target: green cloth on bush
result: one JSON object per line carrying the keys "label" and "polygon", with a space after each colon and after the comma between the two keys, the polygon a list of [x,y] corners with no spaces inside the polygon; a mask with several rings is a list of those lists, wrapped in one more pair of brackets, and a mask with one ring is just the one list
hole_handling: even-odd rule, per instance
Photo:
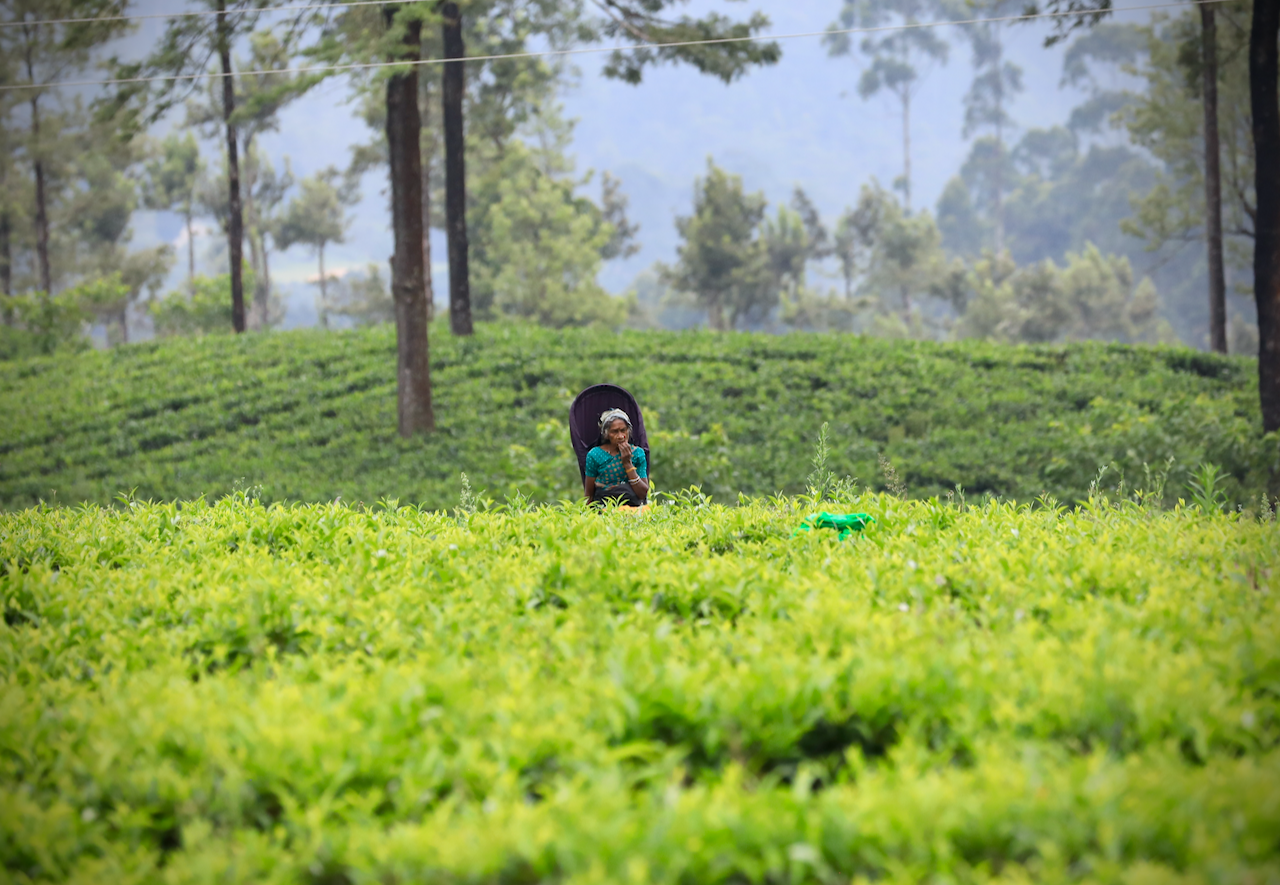
{"label": "green cloth on bush", "polygon": [[795,531],[809,531],[811,527],[816,528],[831,528],[837,530],[839,540],[843,541],[855,532],[860,532],[870,523],[875,522],[874,518],[864,513],[840,514],[832,514],[825,511],[817,514],[810,514]]}

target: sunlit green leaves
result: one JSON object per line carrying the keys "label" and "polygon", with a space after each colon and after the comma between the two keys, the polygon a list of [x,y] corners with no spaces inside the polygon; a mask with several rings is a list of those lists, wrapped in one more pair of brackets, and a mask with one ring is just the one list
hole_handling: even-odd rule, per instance
{"label": "sunlit green leaves", "polygon": [[1166,511],[1095,499],[1078,511],[858,497],[846,503],[877,518],[854,542],[822,530],[791,536],[807,504],[784,498],[723,508],[692,495],[638,515],[580,507],[445,514],[398,506],[265,505],[244,491],[215,502],[31,510],[0,516],[0,814],[4,868],[33,881],[393,881],[844,881],[857,876],[914,881],[939,873],[959,882],[1003,876],[1070,881],[1178,874],[1221,882],[1274,876],[1280,807],[1280,628],[1274,592],[1280,545],[1273,523],[1193,506]]}

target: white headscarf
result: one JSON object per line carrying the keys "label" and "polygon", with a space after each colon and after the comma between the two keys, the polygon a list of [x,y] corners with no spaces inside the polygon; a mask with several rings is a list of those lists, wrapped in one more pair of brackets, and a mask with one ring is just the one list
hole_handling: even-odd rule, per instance
{"label": "white headscarf", "polygon": [[626,412],[620,409],[610,409],[601,414],[599,422],[599,430],[601,438],[604,439],[605,430],[613,420],[620,419],[624,421],[630,430],[632,424]]}

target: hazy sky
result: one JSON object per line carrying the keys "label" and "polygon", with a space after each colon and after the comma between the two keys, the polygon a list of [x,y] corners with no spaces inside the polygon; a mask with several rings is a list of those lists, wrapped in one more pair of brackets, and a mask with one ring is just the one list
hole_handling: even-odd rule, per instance
{"label": "hazy sky", "polygon": [[[830,58],[817,36],[783,40],[783,60],[728,85],[683,66],[650,70],[639,87],[608,80],[598,74],[605,56],[577,56],[579,75],[562,97],[567,116],[577,120],[573,149],[580,170],[608,171],[620,178],[631,201],[630,219],[639,223],[640,254],[606,266],[600,280],[610,291],[621,292],[640,270],[657,260],[672,261],[676,242],[674,216],[690,211],[694,178],[704,171],[708,157],[743,177],[748,190],[763,190],[772,204],[788,200],[793,186],[802,185],[825,215],[832,216],[856,200],[859,187],[874,176],[887,186],[902,170],[901,117],[897,103],[886,96],[863,101],[855,92],[861,58]],[[973,76],[968,47],[957,27],[941,31],[951,45],[950,63],[930,71],[917,96],[912,118],[914,205],[932,208],[947,179],[957,171],[970,146],[961,136],[964,94]],[[330,165],[345,166],[352,146],[368,138],[368,130],[353,114],[346,80],[333,78],[285,109],[279,130],[260,142],[278,169],[287,155],[296,176],[304,176]],[[1062,123],[1082,95],[1060,86],[1062,50],[1042,47],[1047,26],[1011,25],[1005,29],[1008,56],[1023,68],[1025,88],[1011,112],[1021,129]],[[383,174],[368,175],[347,242],[327,249],[326,266],[340,270],[385,263],[392,248]],[[759,8],[771,18],[773,34],[822,30],[836,19],[841,4],[832,0],[725,3],[701,0],[686,7],[693,13],[712,7],[739,16]],[[305,280],[316,273],[315,259],[305,247],[297,247],[273,259],[273,278],[292,296],[294,322],[305,322],[309,300]],[[181,243],[178,220],[166,213],[139,213],[135,241],[140,247],[160,240]],[[125,55],[145,51],[164,25],[151,20],[126,41]],[[443,239],[436,238],[437,294],[444,292]],[[138,12],[173,11],[172,1],[147,0],[138,4]],[[209,141],[204,147],[212,165],[221,146]]]}

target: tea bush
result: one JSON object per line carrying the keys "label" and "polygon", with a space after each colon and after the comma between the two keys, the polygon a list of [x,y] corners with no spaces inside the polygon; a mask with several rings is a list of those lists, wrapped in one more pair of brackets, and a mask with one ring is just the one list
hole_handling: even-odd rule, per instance
{"label": "tea bush", "polygon": [[431,342],[438,434],[407,442],[395,436],[395,332],[388,326],[342,333],[311,331],[171,340],[118,347],[108,351],[0,363],[0,507],[13,509],[45,501],[110,503],[121,490],[158,501],[220,495],[255,485],[265,501],[376,501],[385,496],[438,509],[456,504],[459,472],[496,501],[520,494],[545,503],[581,493],[567,432],[567,408],[576,391],[601,380],[622,383],[640,399],[651,435],[653,479],[658,489],[697,486],[718,498],[803,491],[812,443],[824,421],[830,423],[831,471],[884,489],[879,459],[888,458],[913,497],[939,494],[960,484],[971,493],[1030,500],[1046,491],[1067,502],[1082,498],[1103,464],[1108,484],[1148,482],[1143,469],[1168,469],[1166,504],[1186,496],[1190,472],[1205,463],[1219,468],[1224,499],[1236,505],[1256,500],[1280,447],[1260,435],[1254,361],[1182,350],[1089,343],[1039,347],[879,340],[846,335],[558,331],[506,324],[482,326],[474,338],[456,339],[437,326]]}
{"label": "tea bush", "polygon": [[1094,497],[1077,509],[986,501],[980,507],[867,495],[833,505],[876,517],[862,537],[841,543],[831,531],[794,532],[812,503],[783,497],[720,507],[691,494],[637,516],[572,507],[434,512],[399,506],[269,505],[241,492],[210,502],[40,508],[0,514],[0,865],[11,882],[688,883],[904,881],[1280,882],[1280,612],[1275,595],[1280,539],[1273,522],[1189,505],[1164,510]]}

